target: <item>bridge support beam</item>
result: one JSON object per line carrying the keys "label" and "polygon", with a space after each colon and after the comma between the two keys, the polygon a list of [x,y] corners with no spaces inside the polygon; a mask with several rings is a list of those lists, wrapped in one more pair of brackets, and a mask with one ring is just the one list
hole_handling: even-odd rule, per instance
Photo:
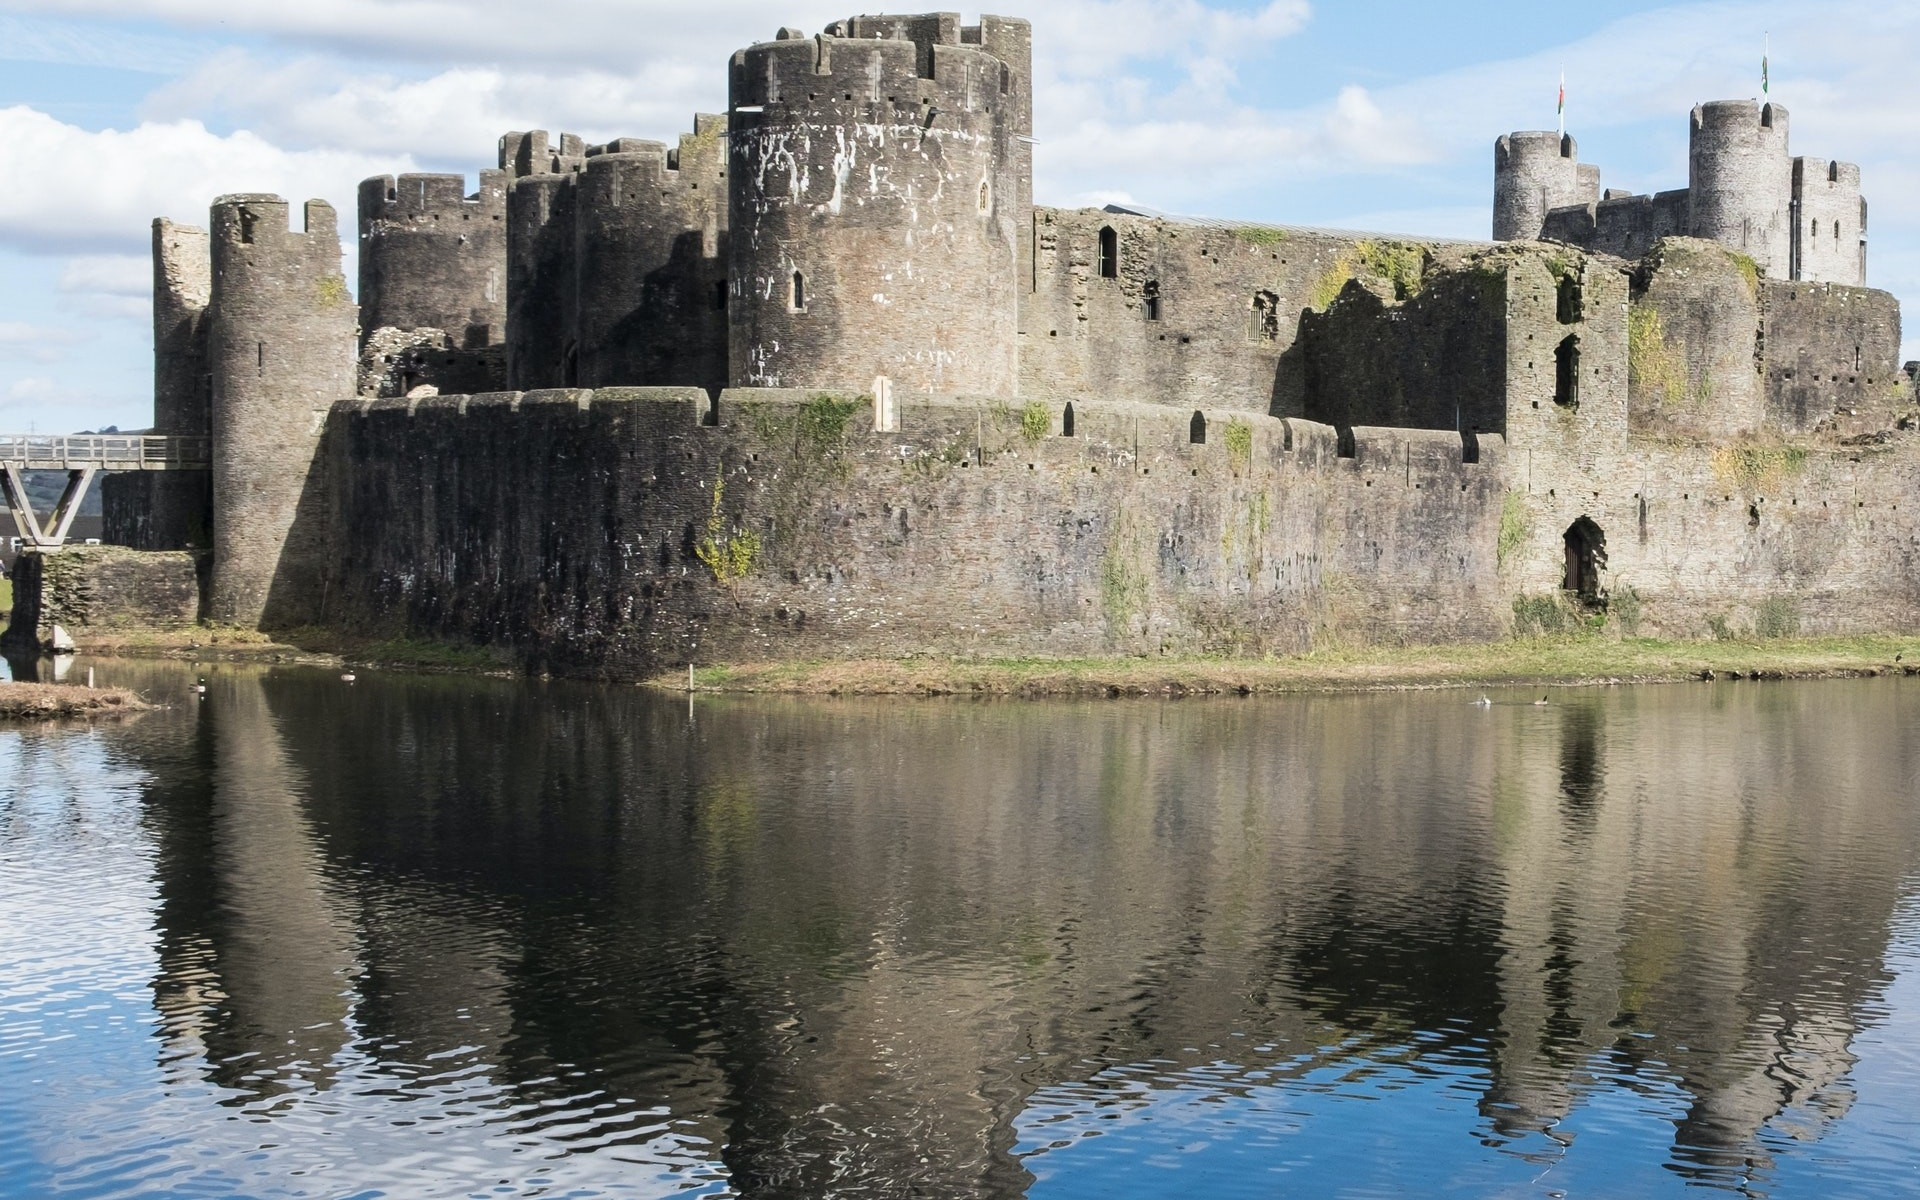
{"label": "bridge support beam", "polygon": [[68,471],[68,480],[46,526],[42,526],[33,510],[20,467],[12,462],[0,466],[0,481],[4,486],[7,503],[16,527],[34,548],[45,551],[58,549],[64,544],[85,495],[99,471],[99,467],[90,465]]}

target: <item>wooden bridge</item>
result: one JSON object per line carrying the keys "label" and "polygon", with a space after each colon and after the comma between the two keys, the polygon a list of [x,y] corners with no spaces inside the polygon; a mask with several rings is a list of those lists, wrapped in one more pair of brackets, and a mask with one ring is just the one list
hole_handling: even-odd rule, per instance
{"label": "wooden bridge", "polygon": [[[210,438],[203,436],[172,436],[133,434],[88,434],[55,436],[0,434],[0,479],[17,530],[33,549],[50,550],[63,546],[79,507],[96,475],[102,471],[205,470],[211,467]],[[69,477],[60,498],[44,526],[33,511],[24,482],[25,471],[65,471]]]}

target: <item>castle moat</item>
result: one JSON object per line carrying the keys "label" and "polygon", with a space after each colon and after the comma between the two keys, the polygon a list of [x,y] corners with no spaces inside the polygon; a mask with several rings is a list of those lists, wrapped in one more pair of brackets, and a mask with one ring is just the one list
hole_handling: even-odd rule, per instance
{"label": "castle moat", "polygon": [[1869,678],[1654,687],[1503,688],[1345,695],[1048,701],[683,695],[628,686],[244,664],[85,659],[74,666],[161,706],[114,722],[0,725],[0,1194],[79,1197],[666,1196],[1655,1196],[1702,1188],[1768,1197],[1912,1195],[1920,1073],[1920,678]]}

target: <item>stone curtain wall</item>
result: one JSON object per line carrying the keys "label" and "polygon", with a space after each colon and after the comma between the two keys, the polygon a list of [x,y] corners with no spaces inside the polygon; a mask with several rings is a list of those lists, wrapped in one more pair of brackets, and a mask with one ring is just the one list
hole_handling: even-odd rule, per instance
{"label": "stone curtain wall", "polygon": [[[1202,413],[1204,443],[1195,443],[1194,413],[1144,405],[1079,405],[1067,437],[1062,406],[945,399],[906,400],[897,434],[874,434],[869,401],[823,393],[730,390],[719,398],[720,426],[703,426],[710,400],[692,389],[613,390],[355,403],[334,408],[328,438],[343,540],[331,582],[327,623],[369,633],[454,638],[514,648],[532,665],[569,674],[632,676],[687,661],[928,652],[1000,654],[1292,652],[1334,642],[1459,640],[1498,636],[1510,605],[1494,569],[1502,474],[1500,439],[1482,438],[1469,465],[1454,434],[1361,429],[1348,440],[1329,427],[1217,410]],[[750,571],[729,587],[698,556],[712,529],[722,543],[742,529],[759,540]],[[711,527],[716,479],[722,486],[719,526]]]}
{"label": "stone curtain wall", "polygon": [[45,644],[57,623],[85,649],[89,633],[188,629],[194,625],[199,614],[203,556],[184,551],[142,552],[115,546],[69,547],[51,554],[28,552],[18,558],[13,576],[14,602],[7,638],[10,645]]}

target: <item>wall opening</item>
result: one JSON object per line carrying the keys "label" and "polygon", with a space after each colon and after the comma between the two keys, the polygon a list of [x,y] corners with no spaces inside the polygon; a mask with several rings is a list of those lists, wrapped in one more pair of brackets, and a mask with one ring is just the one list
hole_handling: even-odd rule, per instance
{"label": "wall opening", "polygon": [[563,352],[562,367],[562,387],[573,387],[578,386],[579,378],[579,359],[577,343],[568,342]]}
{"label": "wall opening", "polygon": [[1555,383],[1553,399],[1556,404],[1566,407],[1577,407],[1579,402],[1579,348],[1577,335],[1570,335],[1561,341],[1555,352]]}
{"label": "wall opening", "polygon": [[980,214],[984,215],[989,213],[991,209],[991,190],[989,182],[984,181],[979,185],[977,207]]}
{"label": "wall opening", "polygon": [[790,288],[790,310],[796,312],[805,311],[807,306],[806,284],[803,273],[797,270],[792,274]]}
{"label": "wall opening", "polygon": [[1760,121],[1761,127],[1766,128],[1772,128],[1774,121],[1774,108],[1770,103],[1762,107]]}
{"label": "wall opening", "polygon": [[1205,444],[1207,440],[1207,423],[1203,413],[1197,410],[1192,415],[1189,432],[1191,444]]}
{"label": "wall opening", "polygon": [[1480,449],[1477,429],[1461,431],[1462,447],[1462,464],[1477,464],[1480,460]]}
{"label": "wall opening", "polygon": [[1604,532],[1598,524],[1583,515],[1570,525],[1563,536],[1565,555],[1565,575],[1562,588],[1578,597],[1581,602],[1591,606],[1604,606],[1607,598],[1601,579],[1608,562]]}
{"label": "wall opening", "polygon": [[1279,335],[1279,303],[1277,293],[1263,290],[1255,293],[1250,302],[1248,332],[1247,337],[1250,342],[1276,342]]}
{"label": "wall opening", "polygon": [[1116,278],[1118,274],[1118,251],[1117,232],[1111,227],[1104,227],[1099,231],[1098,244],[1098,274],[1104,278]]}
{"label": "wall opening", "polygon": [[1560,324],[1571,324],[1580,320],[1581,306],[1581,287],[1577,277],[1569,274],[1559,280],[1557,291],[1557,319]]}
{"label": "wall opening", "polygon": [[1069,401],[1063,409],[1062,420],[1062,437],[1075,437],[1075,414],[1073,404]]}
{"label": "wall opening", "polygon": [[245,208],[241,208],[238,213],[240,228],[240,239],[243,244],[251,244],[254,240],[255,229],[258,219],[256,214]]}
{"label": "wall opening", "polygon": [[1143,286],[1143,295],[1142,302],[1145,319],[1149,321],[1158,321],[1161,317],[1161,310],[1159,288],[1157,281],[1149,280]]}
{"label": "wall opening", "polygon": [[728,282],[723,279],[716,282],[713,297],[713,308],[718,311],[724,311],[727,306]]}

